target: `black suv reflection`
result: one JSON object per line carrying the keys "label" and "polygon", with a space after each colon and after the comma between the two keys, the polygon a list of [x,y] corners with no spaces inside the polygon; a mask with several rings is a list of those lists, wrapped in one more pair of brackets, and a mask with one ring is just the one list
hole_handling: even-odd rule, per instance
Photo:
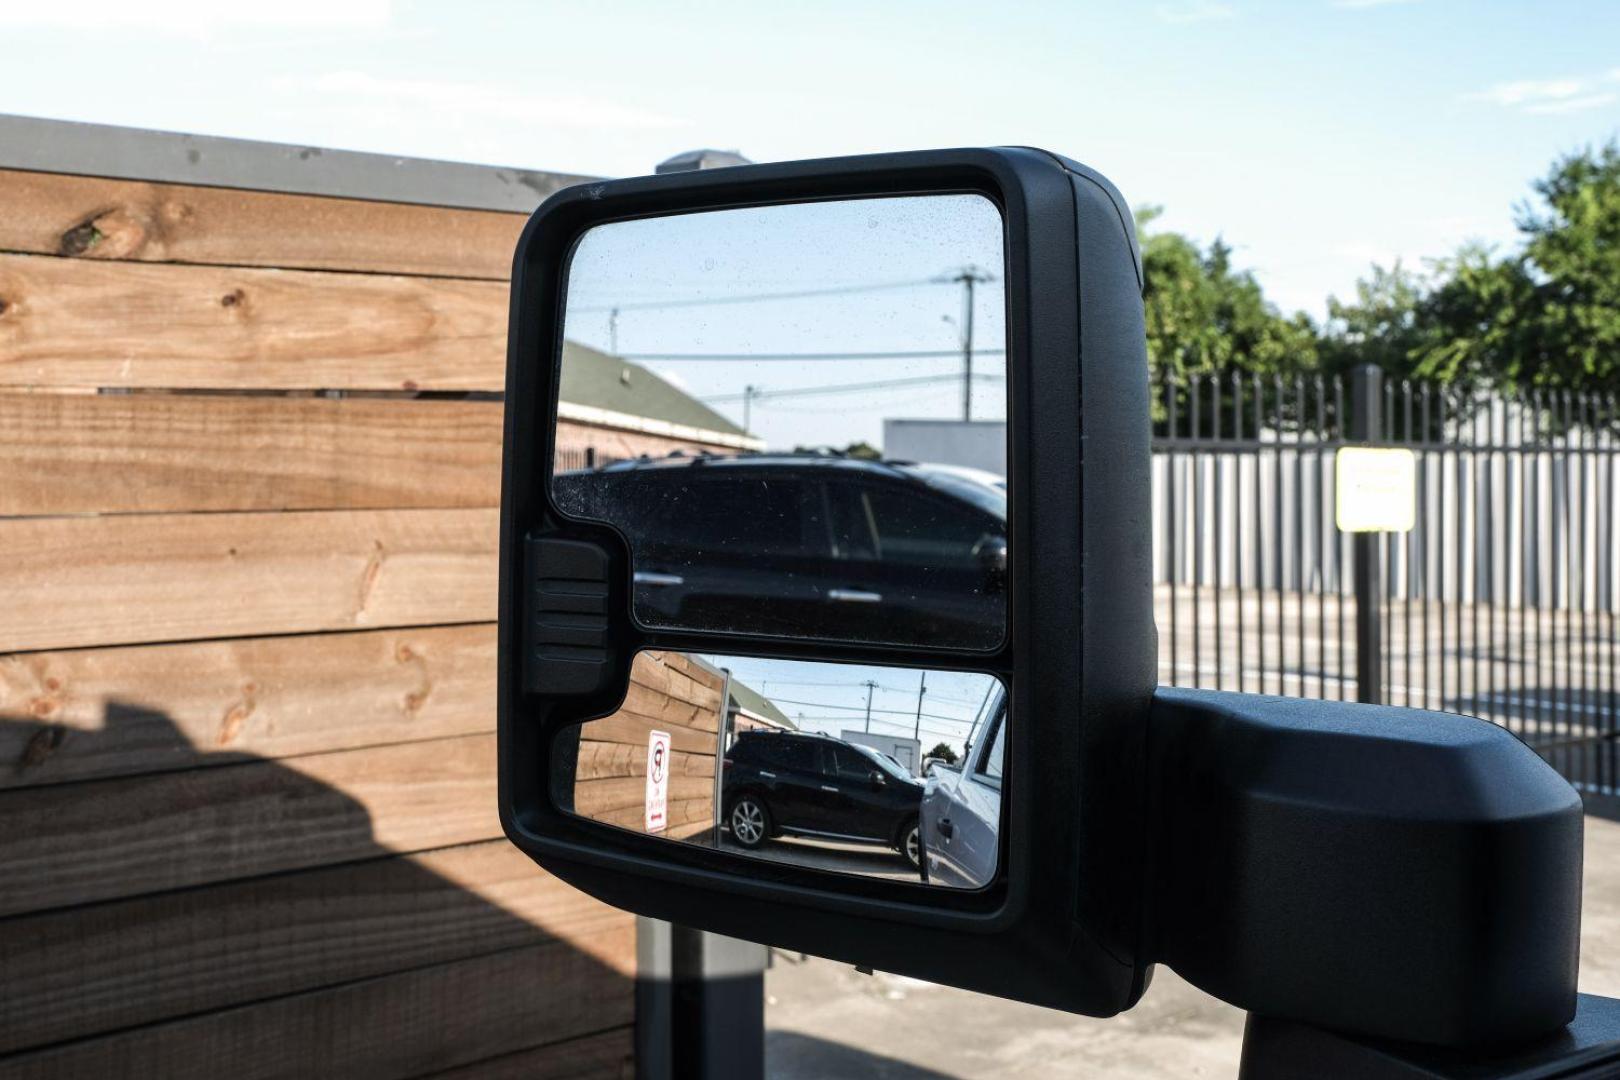
{"label": "black suv reflection", "polygon": [[569,514],[611,522],[626,535],[634,555],[636,615],[646,626],[992,650],[1002,642],[1006,624],[1007,500],[1003,489],[980,474],[950,467],[796,454],[725,457],[697,456],[635,461],[556,475],[553,490],[560,507]]}
{"label": "black suv reflection", "polygon": [[914,867],[919,867],[918,821],[924,785],[883,754],[825,735],[768,731],[742,731],[725,757],[722,793],[723,819],[734,843],[753,850],[773,836],[787,835],[884,845],[902,853]]}

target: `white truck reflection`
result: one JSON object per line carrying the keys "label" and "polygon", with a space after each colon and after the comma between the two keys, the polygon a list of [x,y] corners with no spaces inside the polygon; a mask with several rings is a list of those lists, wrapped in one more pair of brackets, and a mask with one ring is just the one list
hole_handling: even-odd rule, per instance
{"label": "white truck reflection", "polygon": [[925,879],[931,884],[961,888],[980,888],[992,880],[997,866],[1002,777],[1007,709],[1004,690],[998,683],[982,707],[960,768],[937,766],[931,770],[924,792],[920,817]]}

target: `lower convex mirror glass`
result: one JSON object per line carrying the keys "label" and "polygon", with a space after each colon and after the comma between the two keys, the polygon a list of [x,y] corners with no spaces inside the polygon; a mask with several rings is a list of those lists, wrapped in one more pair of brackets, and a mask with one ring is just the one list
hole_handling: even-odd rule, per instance
{"label": "lower convex mirror glass", "polygon": [[631,831],[815,869],[957,888],[979,888],[993,880],[999,856],[1006,708],[1002,683],[986,674],[649,651],[636,655],[627,699],[614,715],[569,728],[560,734],[551,791],[561,807],[587,818]]}

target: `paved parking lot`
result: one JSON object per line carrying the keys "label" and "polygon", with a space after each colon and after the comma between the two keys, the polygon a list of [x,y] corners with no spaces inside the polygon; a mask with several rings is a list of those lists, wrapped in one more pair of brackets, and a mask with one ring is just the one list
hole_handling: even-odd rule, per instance
{"label": "paved parking lot", "polygon": [[917,882],[921,877],[899,852],[877,846],[799,838],[780,837],[769,841],[761,848],[751,852],[734,843],[726,832],[721,843],[723,849],[785,863],[819,869],[858,874],[862,876]]}
{"label": "paved parking lot", "polygon": [[[1135,1078],[1236,1077],[1244,1014],[1200,992],[1161,966],[1142,1004],[1122,1016],[1105,1021],[1079,1017],[879,973],[870,977],[829,961],[777,954],[767,978],[767,1075],[774,1080],[1016,1080],[1059,1076]],[[1581,989],[1620,997],[1620,824],[1588,817]]]}

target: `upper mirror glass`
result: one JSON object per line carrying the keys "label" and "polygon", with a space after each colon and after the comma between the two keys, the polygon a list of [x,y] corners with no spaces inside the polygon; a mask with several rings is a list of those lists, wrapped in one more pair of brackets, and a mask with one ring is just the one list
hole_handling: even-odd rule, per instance
{"label": "upper mirror glass", "polygon": [[980,195],[960,194],[794,204],[643,219],[593,227],[578,243],[569,271],[552,491],[564,512],[617,525],[633,549],[635,616],[646,627],[989,650],[1004,641],[1007,619],[1006,374],[1002,220],[995,204]]}

